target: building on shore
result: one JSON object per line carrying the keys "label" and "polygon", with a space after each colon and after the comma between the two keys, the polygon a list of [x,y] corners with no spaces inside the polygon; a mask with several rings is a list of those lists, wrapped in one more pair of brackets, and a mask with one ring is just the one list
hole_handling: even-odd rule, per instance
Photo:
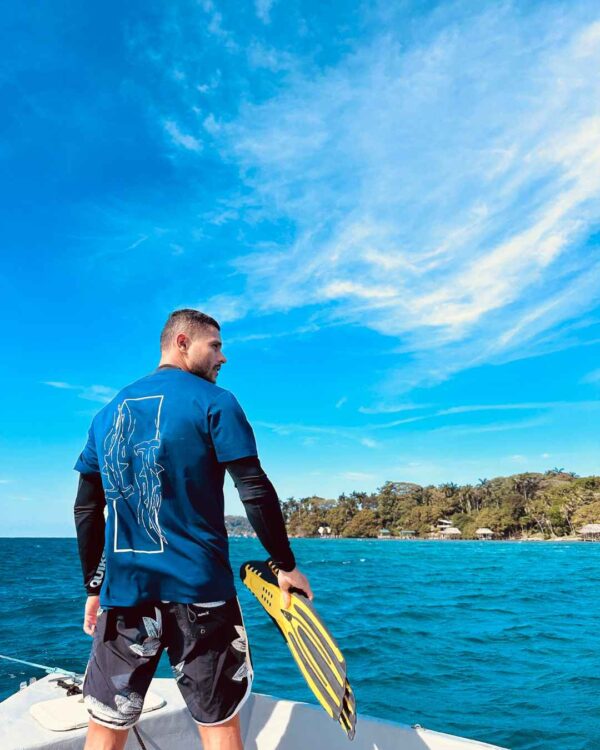
{"label": "building on shore", "polygon": [[494,534],[492,530],[488,528],[483,527],[477,529],[475,533],[478,539],[483,540],[489,540],[493,539]]}
{"label": "building on shore", "polygon": [[580,528],[577,533],[581,536],[584,541],[600,541],[600,523],[593,523],[591,524],[587,524]]}
{"label": "building on shore", "polygon": [[402,539],[414,539],[416,536],[416,532],[413,530],[406,530],[402,529],[404,530],[400,530],[398,536]]}
{"label": "building on shore", "polygon": [[462,535],[461,531],[457,527],[449,526],[444,528],[440,531],[440,535],[442,539],[459,539]]}
{"label": "building on shore", "polygon": [[437,521],[435,525],[432,524],[430,527],[430,531],[428,537],[430,539],[435,539],[452,538],[452,534],[445,534],[446,530],[455,528],[450,520],[442,518]]}
{"label": "building on shore", "polygon": [[387,539],[392,537],[391,532],[387,529],[384,528],[379,530],[378,537],[380,539]]}

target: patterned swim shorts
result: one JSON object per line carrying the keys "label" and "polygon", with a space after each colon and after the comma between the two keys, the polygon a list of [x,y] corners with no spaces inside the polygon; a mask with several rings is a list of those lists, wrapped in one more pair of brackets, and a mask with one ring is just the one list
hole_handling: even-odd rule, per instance
{"label": "patterned swim shorts", "polygon": [[83,694],[87,710],[94,721],[109,728],[128,729],[136,723],[141,713],[144,699],[162,653],[166,648],[176,681],[195,722],[202,725],[215,725],[223,723],[235,716],[250,694],[253,672],[241,611],[237,599],[233,598],[226,602],[213,604],[143,603],[133,607],[118,607],[102,611],[98,617],[91,654],[84,681]]}

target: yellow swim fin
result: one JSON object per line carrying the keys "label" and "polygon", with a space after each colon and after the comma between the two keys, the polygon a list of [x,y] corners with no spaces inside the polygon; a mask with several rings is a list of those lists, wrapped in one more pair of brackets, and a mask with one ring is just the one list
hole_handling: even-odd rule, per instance
{"label": "yellow swim fin", "polygon": [[290,608],[283,609],[282,595],[277,582],[277,568],[272,562],[248,561],[241,566],[240,575],[243,582],[263,606],[280,631],[309,687],[321,705],[332,718],[338,721],[350,739],[355,736],[356,714],[356,700],[347,678],[345,659],[335,640],[324,624],[311,603],[303,593],[298,591],[292,593]]}

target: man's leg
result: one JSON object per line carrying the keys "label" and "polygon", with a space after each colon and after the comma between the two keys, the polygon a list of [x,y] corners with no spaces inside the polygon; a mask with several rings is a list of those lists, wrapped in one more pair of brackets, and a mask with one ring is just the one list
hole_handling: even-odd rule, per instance
{"label": "man's leg", "polygon": [[89,723],[87,736],[84,750],[123,750],[127,740],[128,730],[118,730],[105,727],[97,723],[90,719]]}
{"label": "man's leg", "polygon": [[128,730],[135,725],[141,715],[144,699],[162,652],[162,613],[159,607],[147,602],[134,607],[115,608],[102,612],[97,621],[91,657],[87,667],[82,690],[85,705],[90,716],[87,741],[84,750],[122,750],[127,740]]}
{"label": "man's leg", "polygon": [[240,728],[239,716],[237,715],[230,720],[222,724],[214,726],[198,726],[203,748],[203,750],[243,750]]}
{"label": "man's leg", "polygon": [[194,720],[198,724],[200,736],[205,750],[243,750],[238,714],[250,694],[253,673],[243,620],[237,599],[233,598],[220,604],[171,604],[170,609],[168,654],[178,686]]}

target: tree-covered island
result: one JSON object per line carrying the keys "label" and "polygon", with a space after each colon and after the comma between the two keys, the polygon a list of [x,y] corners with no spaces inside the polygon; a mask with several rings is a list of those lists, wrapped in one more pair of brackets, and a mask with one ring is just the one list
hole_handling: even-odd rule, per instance
{"label": "tree-covered island", "polygon": [[574,536],[584,524],[600,523],[600,476],[580,477],[557,467],[543,474],[530,472],[490,479],[480,479],[477,484],[460,486],[453,483],[423,486],[409,482],[387,481],[374,493],[354,492],[330,499],[314,496],[297,499],[292,497],[281,503],[290,536],[319,537],[319,529],[329,529],[332,536],[345,537],[379,537],[383,528],[392,536],[400,536],[402,532],[413,531],[418,538],[428,538],[439,530],[440,519],[445,519],[458,529],[464,539],[476,538],[478,529],[489,528],[497,539],[546,538]]}

